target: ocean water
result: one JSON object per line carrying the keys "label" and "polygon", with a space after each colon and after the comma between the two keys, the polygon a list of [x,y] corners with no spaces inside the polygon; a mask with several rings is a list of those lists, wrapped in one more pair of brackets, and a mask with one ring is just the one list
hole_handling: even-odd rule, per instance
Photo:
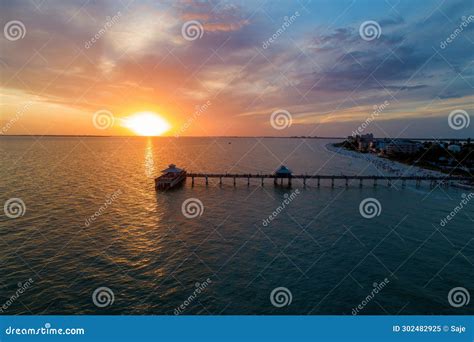
{"label": "ocean water", "polygon": [[[270,179],[260,187],[260,180],[238,180],[236,188],[228,178],[221,187],[214,179],[207,187],[201,178],[192,187],[189,179],[181,188],[165,193],[155,193],[153,180],[170,162],[194,172],[271,172],[283,163],[296,173],[345,174],[383,174],[372,163],[327,151],[326,146],[331,140],[258,138],[140,138],[0,137],[0,190],[2,207],[11,198],[20,198],[24,204],[20,217],[12,218],[2,211],[0,217],[0,307],[3,314],[299,314],[352,314],[360,304],[357,314],[474,314],[474,297],[467,303],[467,294],[474,296],[474,201],[469,202],[444,225],[440,223],[470,192],[460,189],[395,184],[389,188],[384,181],[375,187],[368,183],[361,188],[356,182],[346,188],[342,182],[331,188],[329,181],[322,181],[320,189],[313,180],[305,187],[295,180],[292,188],[274,186]],[[377,200],[380,205],[371,219],[361,216],[360,203],[367,198]],[[181,207],[188,198],[197,203],[197,217],[187,218]]]}

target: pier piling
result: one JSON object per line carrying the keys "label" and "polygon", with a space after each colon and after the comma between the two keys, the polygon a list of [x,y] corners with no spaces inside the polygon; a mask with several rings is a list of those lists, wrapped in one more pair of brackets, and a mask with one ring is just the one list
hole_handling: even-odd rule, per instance
{"label": "pier piling", "polygon": [[334,189],[336,180],[343,180],[347,188],[352,180],[359,180],[359,187],[363,187],[365,180],[373,180],[373,186],[376,187],[379,180],[382,181],[386,180],[389,187],[401,180],[402,187],[406,187],[407,181],[415,182],[417,188],[421,186],[424,181],[429,181],[429,185],[432,189],[437,186],[447,187],[456,182],[466,182],[468,184],[473,182],[473,177],[461,176],[452,176],[448,175],[442,176],[363,176],[354,175],[352,176],[346,175],[287,175],[265,174],[222,174],[218,173],[214,174],[208,173],[189,173],[185,176],[191,179],[191,184],[194,188],[195,182],[195,178],[204,178],[206,186],[209,186],[209,178],[219,178],[218,182],[221,186],[223,183],[223,178],[232,178],[234,187],[237,185],[237,178],[247,178],[247,186],[250,186],[250,178],[259,178],[261,181],[261,186],[264,186],[265,178],[273,179],[274,185],[283,185],[286,178],[288,187],[292,186],[293,179],[302,179],[303,186],[306,187],[311,179],[316,179],[318,188],[321,186],[321,179],[325,180],[330,180],[330,186]]}

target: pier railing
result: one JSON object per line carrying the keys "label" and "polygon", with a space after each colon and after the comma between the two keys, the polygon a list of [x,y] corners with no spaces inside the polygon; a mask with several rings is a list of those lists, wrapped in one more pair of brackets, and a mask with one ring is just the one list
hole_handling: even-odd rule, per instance
{"label": "pier railing", "polygon": [[474,182],[474,177],[445,175],[447,176],[389,176],[335,175],[286,175],[264,174],[259,174],[225,173],[187,173],[187,177],[192,179],[192,183],[194,186],[195,178],[204,178],[207,185],[210,178],[219,179],[219,183],[222,184],[224,178],[232,178],[235,186],[236,184],[236,179],[247,179],[247,183],[249,184],[251,179],[260,179],[263,186],[265,179],[273,179],[275,184],[278,184],[278,179],[282,185],[284,180],[287,180],[288,185],[291,185],[293,179],[298,179],[303,180],[304,186],[308,180],[317,180],[317,185],[320,186],[320,180],[330,180],[333,187],[335,180],[345,180],[346,187],[349,183],[349,181],[358,180],[360,185],[362,186],[364,180],[369,181],[373,181],[373,185],[377,185],[377,181],[387,181],[389,186],[395,181],[401,181],[404,186],[406,181],[415,181],[417,185],[424,181],[429,181],[431,185],[438,183],[449,184],[447,183],[455,181],[462,182]]}

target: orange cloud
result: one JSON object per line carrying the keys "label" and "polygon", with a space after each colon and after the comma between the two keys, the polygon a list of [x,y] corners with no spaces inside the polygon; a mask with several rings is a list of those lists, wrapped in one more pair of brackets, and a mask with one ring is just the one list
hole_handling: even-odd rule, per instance
{"label": "orange cloud", "polygon": [[239,30],[243,27],[249,24],[249,20],[240,20],[240,21],[232,23],[208,23],[204,24],[204,28],[206,31],[215,32],[230,32]]}

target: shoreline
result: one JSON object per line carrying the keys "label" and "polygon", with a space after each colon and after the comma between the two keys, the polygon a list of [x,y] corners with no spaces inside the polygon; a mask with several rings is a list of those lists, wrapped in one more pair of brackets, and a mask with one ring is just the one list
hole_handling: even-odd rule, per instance
{"label": "shoreline", "polygon": [[438,176],[436,177],[446,176],[447,174],[440,171],[432,170],[413,165],[406,164],[386,158],[382,158],[376,155],[369,153],[362,153],[346,149],[343,147],[335,147],[333,142],[325,145],[327,151],[341,155],[357,159],[361,159],[371,163],[376,168],[384,174],[389,174],[401,176]]}

